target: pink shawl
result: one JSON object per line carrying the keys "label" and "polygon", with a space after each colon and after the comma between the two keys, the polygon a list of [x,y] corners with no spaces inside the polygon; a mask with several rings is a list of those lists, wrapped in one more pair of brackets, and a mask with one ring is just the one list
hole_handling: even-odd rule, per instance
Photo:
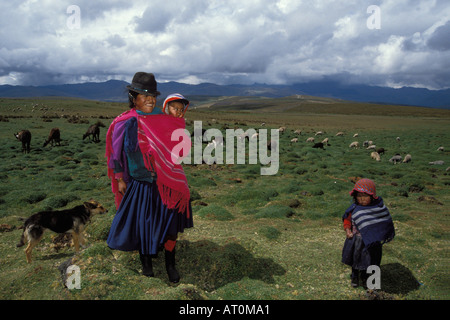
{"label": "pink shawl", "polygon": [[191,147],[191,141],[189,136],[183,132],[180,136],[182,140],[172,141],[172,134],[176,129],[185,129],[185,120],[182,118],[176,118],[165,114],[151,115],[138,115],[135,109],[131,109],[117,117],[111,125],[108,131],[106,139],[106,156],[108,160],[108,176],[110,177],[112,185],[112,191],[115,195],[116,203],[117,208],[120,203],[122,196],[118,191],[118,184],[114,176],[114,167],[110,160],[114,152],[112,144],[112,138],[115,125],[119,122],[128,120],[132,117],[136,117],[138,121],[138,141],[141,152],[142,152],[145,165],[148,170],[156,170],[157,177],[156,181],[163,203],[170,209],[176,208],[181,213],[187,212],[187,217],[190,217],[189,206],[190,194],[187,180],[180,162],[182,157],[186,156]]}

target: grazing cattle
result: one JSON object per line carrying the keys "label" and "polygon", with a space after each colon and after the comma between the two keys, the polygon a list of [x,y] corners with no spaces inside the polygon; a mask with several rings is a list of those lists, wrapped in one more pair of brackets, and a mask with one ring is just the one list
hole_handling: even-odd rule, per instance
{"label": "grazing cattle", "polygon": [[359,148],[359,142],[355,141],[353,142],[349,145],[349,148],[355,148],[355,149]]}
{"label": "grazing cattle", "polygon": [[22,142],[22,152],[27,153],[31,152],[30,151],[31,135],[30,131],[26,130],[22,130],[19,132],[14,134],[14,135],[18,140]]}
{"label": "grazing cattle", "polygon": [[371,158],[379,162],[380,160],[381,162],[381,158],[379,153],[377,152],[372,152],[371,154]]}
{"label": "grazing cattle", "polygon": [[90,141],[91,139],[90,135],[91,136],[92,134],[92,139],[94,142],[98,142],[100,141],[99,136],[100,131],[99,126],[98,124],[94,124],[89,127],[87,131],[83,136],[83,140],[87,137],[89,136]]}
{"label": "grazing cattle", "polygon": [[319,142],[320,143],[315,143],[313,146],[313,148],[319,148],[324,149],[324,147],[323,143]]}
{"label": "grazing cattle", "polygon": [[395,164],[401,162],[402,160],[402,156],[401,158],[400,154],[398,154],[394,155],[390,160],[389,158],[389,162],[391,162]]}
{"label": "grazing cattle", "polygon": [[52,128],[46,141],[44,142],[43,147],[44,147],[50,143],[53,147],[56,143],[56,145],[60,145],[60,132],[59,128]]}

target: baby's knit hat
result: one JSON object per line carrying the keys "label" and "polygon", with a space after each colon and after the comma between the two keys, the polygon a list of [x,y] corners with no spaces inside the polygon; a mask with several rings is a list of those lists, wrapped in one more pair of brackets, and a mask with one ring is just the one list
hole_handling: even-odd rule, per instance
{"label": "baby's knit hat", "polygon": [[163,112],[167,114],[169,114],[169,112],[167,106],[169,102],[176,101],[180,102],[184,104],[184,108],[183,115],[184,115],[189,105],[189,100],[188,100],[182,95],[178,93],[174,93],[167,96],[168,97],[164,100],[163,107]]}
{"label": "baby's knit hat", "polygon": [[355,192],[359,192],[364,193],[371,195],[375,200],[379,197],[376,195],[376,188],[375,184],[372,180],[363,178],[358,181],[357,181],[354,187],[350,192],[350,195],[353,196]]}

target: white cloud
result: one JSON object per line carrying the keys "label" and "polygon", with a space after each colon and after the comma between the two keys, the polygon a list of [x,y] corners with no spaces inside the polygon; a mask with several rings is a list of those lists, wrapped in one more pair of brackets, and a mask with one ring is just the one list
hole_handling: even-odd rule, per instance
{"label": "white cloud", "polygon": [[[380,85],[392,83],[437,88],[449,87],[449,69],[450,47],[448,35],[450,27],[450,7],[447,0],[359,0],[343,1],[251,0],[245,1],[195,0],[191,1],[173,0],[160,2],[113,0],[77,0],[81,12],[79,29],[69,29],[66,24],[69,15],[66,11],[73,1],[29,0],[25,1],[4,2],[0,3],[0,83],[45,84],[88,80],[101,81],[111,78],[129,80],[136,71],[154,72],[161,81],[211,82],[224,83],[236,82],[285,83],[299,82],[322,77],[346,74],[354,81]],[[367,8],[372,5],[380,6],[381,29],[371,30],[367,27]]]}

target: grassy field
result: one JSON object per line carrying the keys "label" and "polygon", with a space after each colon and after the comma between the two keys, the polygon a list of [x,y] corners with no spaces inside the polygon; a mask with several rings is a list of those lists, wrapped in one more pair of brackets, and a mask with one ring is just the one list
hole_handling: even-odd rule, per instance
{"label": "grassy field", "polygon": [[[154,262],[155,278],[141,277],[138,253],[111,251],[105,241],[116,210],[107,175],[104,155],[106,130],[113,117],[126,110],[127,105],[68,99],[0,99],[0,299],[39,299],[80,300],[84,299],[159,300],[175,299],[198,300],[260,299],[277,300],[357,300],[374,298],[362,288],[350,288],[350,269],[340,262],[345,235],[341,225],[341,216],[350,203],[349,193],[357,176],[373,179],[392,214],[396,230],[396,238],[383,247],[380,297],[384,299],[429,300],[445,300],[450,298],[449,255],[449,239],[450,171],[445,171],[450,163],[450,111],[410,107],[378,106],[363,105],[309,100],[297,103],[273,100],[262,109],[240,101],[240,111],[221,100],[210,98],[192,103],[198,107],[187,113],[188,129],[192,132],[193,121],[202,121],[203,129],[248,128],[276,128],[287,125],[287,132],[280,136],[280,168],[276,175],[260,176],[260,165],[184,165],[191,190],[194,214],[194,227],[180,234],[177,249],[177,264],[182,280],[176,285],[168,283],[163,253]],[[27,265],[23,248],[16,248],[22,231],[20,218],[45,209],[71,208],[93,197],[110,210],[107,214],[94,217],[86,230],[87,247],[75,256],[73,247],[55,246],[55,235],[48,231],[33,252],[33,262]],[[69,259],[81,269],[81,289],[68,290],[63,284],[60,269]],[[387,150],[379,163],[371,159],[369,149],[349,149],[350,142],[370,140]],[[26,128],[32,132],[31,152],[24,155],[13,133]],[[99,121],[103,123],[99,143],[81,139],[89,125]],[[41,146],[53,126],[61,129],[61,146]],[[331,145],[316,150],[305,140],[318,131],[325,131],[316,141],[328,137]],[[412,156],[412,162],[393,165],[387,160],[396,153]],[[436,160],[445,160],[445,165],[429,165]],[[334,136],[339,130],[345,133],[343,137]],[[302,135],[293,134],[296,129],[302,129]],[[289,142],[295,137],[300,138],[298,143]],[[436,150],[443,145],[444,151]]]}

